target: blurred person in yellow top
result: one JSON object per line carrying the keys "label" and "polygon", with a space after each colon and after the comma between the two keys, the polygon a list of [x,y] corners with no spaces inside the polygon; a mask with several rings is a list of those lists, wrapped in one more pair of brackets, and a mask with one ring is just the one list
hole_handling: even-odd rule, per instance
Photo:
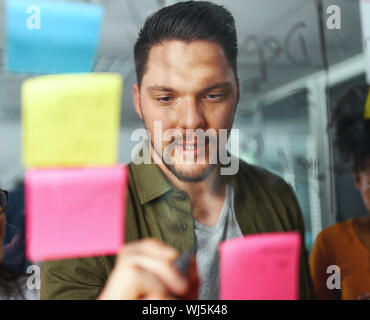
{"label": "blurred person in yellow top", "polygon": [[[321,299],[370,299],[370,216],[359,218],[352,218],[324,229],[317,236],[310,260],[311,273],[317,297]],[[333,113],[331,125],[335,131],[335,143],[339,150],[342,160],[351,164],[354,183],[361,194],[366,208],[370,212],[370,120],[365,117],[365,106],[370,107],[369,87],[365,84],[353,88],[341,98]]]}

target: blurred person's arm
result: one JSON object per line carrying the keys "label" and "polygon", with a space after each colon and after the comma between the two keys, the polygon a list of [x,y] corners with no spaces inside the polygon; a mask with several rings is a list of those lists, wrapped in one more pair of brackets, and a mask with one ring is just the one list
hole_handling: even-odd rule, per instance
{"label": "blurred person's arm", "polygon": [[329,289],[327,285],[327,280],[330,275],[327,271],[328,266],[332,265],[333,263],[330,258],[330,251],[325,240],[325,232],[321,231],[316,238],[314,246],[311,253],[310,262],[310,269],[312,277],[314,288],[318,299],[325,300],[341,300],[341,291],[338,289]]}

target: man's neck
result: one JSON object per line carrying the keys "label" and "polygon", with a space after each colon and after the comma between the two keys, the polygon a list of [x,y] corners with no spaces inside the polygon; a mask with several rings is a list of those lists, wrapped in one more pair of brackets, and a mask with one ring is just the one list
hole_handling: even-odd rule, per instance
{"label": "man's neck", "polygon": [[195,220],[205,225],[211,226],[215,226],[220,216],[226,195],[226,186],[220,175],[220,169],[218,165],[204,180],[197,182],[185,182],[178,179],[166,166],[159,158],[157,154],[151,146],[151,156],[164,174],[176,189],[186,192],[189,196],[191,201],[191,211]]}

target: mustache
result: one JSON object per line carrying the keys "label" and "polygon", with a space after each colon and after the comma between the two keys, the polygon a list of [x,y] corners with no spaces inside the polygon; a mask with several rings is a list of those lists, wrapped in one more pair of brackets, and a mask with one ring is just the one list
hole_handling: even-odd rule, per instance
{"label": "mustache", "polygon": [[181,136],[183,135],[179,136],[172,136],[166,139],[166,136],[164,140],[165,141],[169,143],[167,144],[177,144],[181,145],[185,144],[192,145],[204,145],[208,144],[212,142],[217,142],[218,138],[219,137],[215,136],[203,135],[204,136],[195,135],[191,137],[187,136]]}

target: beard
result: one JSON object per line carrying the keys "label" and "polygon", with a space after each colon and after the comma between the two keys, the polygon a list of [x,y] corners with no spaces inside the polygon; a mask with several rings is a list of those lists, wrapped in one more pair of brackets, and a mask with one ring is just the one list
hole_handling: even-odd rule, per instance
{"label": "beard", "polygon": [[[162,161],[167,169],[179,180],[183,182],[190,182],[194,183],[203,181],[205,179],[215,170],[218,165],[213,163],[204,164],[202,169],[201,167],[200,171],[199,168],[194,168],[195,170],[189,169],[191,170],[187,170],[180,165],[167,163],[167,161]],[[142,118],[147,132],[149,132],[149,142],[151,147],[154,152],[160,159],[164,160],[165,158],[164,151],[157,148],[155,146],[151,132],[148,128],[144,114]]]}
{"label": "beard", "polygon": [[[180,166],[180,167],[175,164],[170,164],[166,162],[168,161],[163,161],[164,164],[169,171],[179,180],[183,182],[189,182],[193,183],[200,182],[207,178],[213,171],[217,166],[217,164],[210,164],[206,165],[200,170],[195,170],[198,172],[194,172],[194,170],[187,170],[184,168]],[[154,145],[152,140],[150,140],[150,141],[152,148],[157,155],[162,159],[164,158],[161,151],[157,150]]]}
{"label": "beard", "polygon": [[172,173],[181,181],[184,182],[191,182],[193,183],[200,182],[207,178],[212,172],[216,167],[216,165],[214,164],[209,165],[199,172],[195,174],[193,173],[186,172],[186,171],[176,167],[175,165],[170,165],[165,163],[165,165],[169,170]]}

